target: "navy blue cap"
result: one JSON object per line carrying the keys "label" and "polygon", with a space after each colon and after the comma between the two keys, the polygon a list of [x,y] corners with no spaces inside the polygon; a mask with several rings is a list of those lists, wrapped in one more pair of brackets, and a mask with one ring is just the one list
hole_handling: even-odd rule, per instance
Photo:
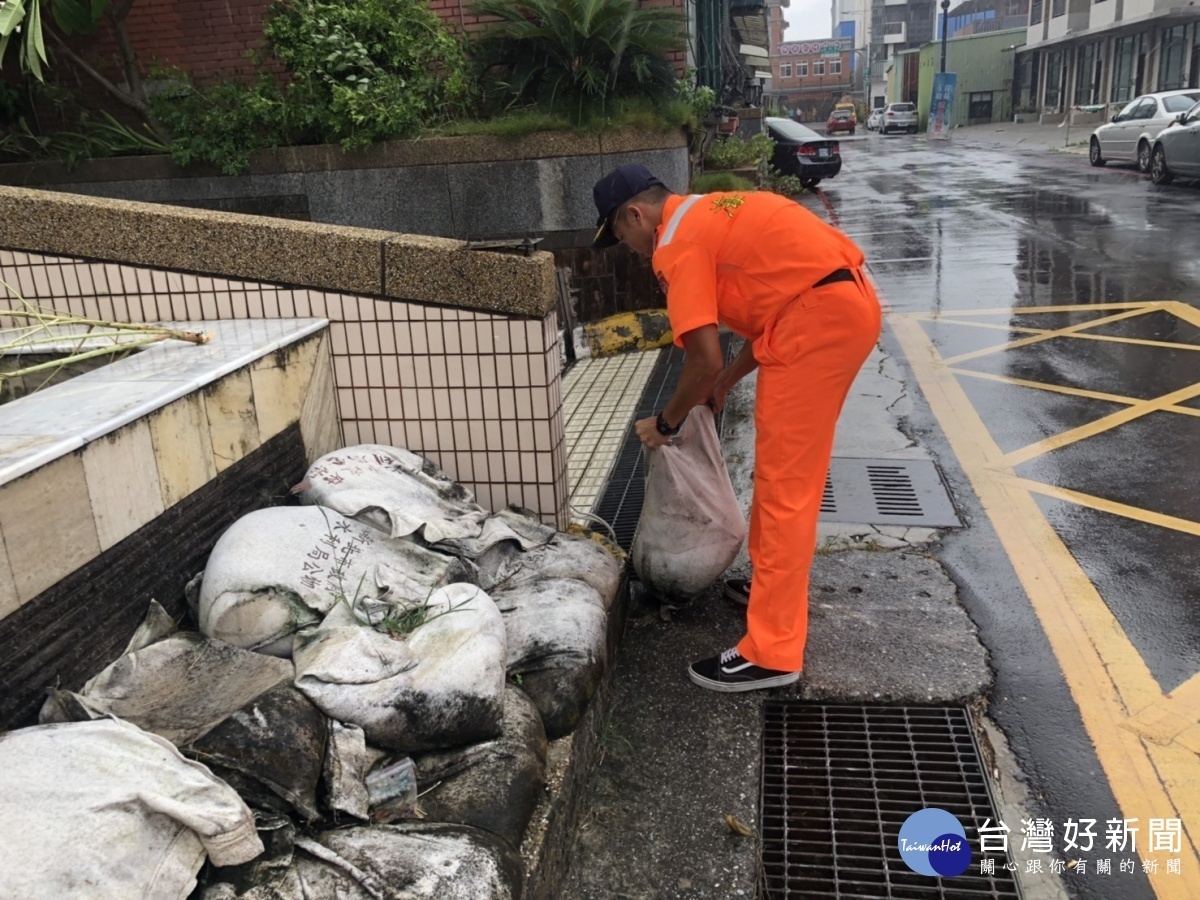
{"label": "navy blue cap", "polygon": [[650,172],[646,167],[639,164],[629,164],[618,167],[599,180],[593,188],[594,201],[598,212],[597,229],[592,246],[597,248],[610,247],[619,242],[612,229],[611,218],[614,212],[622,205],[652,186],[662,186],[663,182]]}

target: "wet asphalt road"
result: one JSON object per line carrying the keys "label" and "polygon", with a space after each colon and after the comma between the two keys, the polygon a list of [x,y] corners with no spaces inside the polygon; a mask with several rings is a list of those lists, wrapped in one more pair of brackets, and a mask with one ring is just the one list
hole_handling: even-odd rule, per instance
{"label": "wet asphalt road", "polygon": [[[1200,320],[1182,318],[1177,308],[1095,309],[1098,304],[1176,303],[1200,307],[1200,187],[1184,185],[1157,188],[1128,168],[1092,169],[1085,158],[900,136],[843,141],[844,170],[803,203],[836,223],[859,243],[892,315],[926,314],[919,326],[938,355],[959,370],[957,384],[1018,477],[1047,487],[1035,500],[1050,526],[1095,588],[1163,694],[1200,673],[1200,477],[1196,466],[1200,444],[1200,398],[1185,395],[1200,377]],[[997,675],[989,708],[1018,756],[1038,808],[1027,810],[1061,825],[1069,818],[1095,818],[1101,846],[1107,819],[1121,817],[1117,800],[1049,640],[1017,573],[1024,562],[1009,559],[930,407],[918,403],[919,412],[907,425],[914,437],[936,450],[968,528],[948,536],[937,553],[959,583],[962,599],[979,628]],[[1064,875],[1074,897],[1151,898],[1160,875]],[[1037,444],[1174,391],[1185,393],[1177,403],[1040,451]],[[1127,317],[1082,329],[1088,337],[1059,336],[1001,350],[996,346],[1127,312]],[[1140,817],[1144,840],[1148,818],[1178,816],[1172,809],[1124,810],[1124,817]],[[1086,858],[1123,857],[1099,848]],[[1195,841],[1200,822],[1184,820]],[[1019,842],[1020,822],[1008,822]]]}

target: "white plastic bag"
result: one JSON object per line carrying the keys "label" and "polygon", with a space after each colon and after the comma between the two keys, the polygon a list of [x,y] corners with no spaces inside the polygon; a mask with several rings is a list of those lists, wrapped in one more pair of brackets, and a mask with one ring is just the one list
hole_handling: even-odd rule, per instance
{"label": "white plastic bag", "polygon": [[632,561],[636,572],[645,586],[664,599],[689,600],[711,586],[733,562],[745,538],[747,529],[724,461],[712,411],[706,406],[698,406],[689,413],[680,433],[669,444],[646,452],[645,494],[639,525],[632,547]]}

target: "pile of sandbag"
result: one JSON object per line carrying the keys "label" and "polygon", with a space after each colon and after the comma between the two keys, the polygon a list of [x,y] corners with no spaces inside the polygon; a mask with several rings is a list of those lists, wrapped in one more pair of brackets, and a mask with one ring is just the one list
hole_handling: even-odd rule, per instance
{"label": "pile of sandbag", "polygon": [[[43,708],[40,729],[122,729],[174,754],[182,798],[204,792],[185,785],[206,777],[229,806],[224,821],[201,818],[191,841],[176,841],[184,858],[162,869],[174,880],[161,896],[187,896],[207,851],[213,865],[203,876],[205,900],[339,897],[516,898],[523,882],[517,848],[544,788],[548,739],[567,734],[579,723],[605,669],[608,620],[621,575],[615,558],[597,542],[565,535],[516,510],[489,513],[428,461],[397,448],[370,445],[341,450],[316,461],[297,491],[305,505],[261,510],[239,519],[217,542],[202,576],[188,588],[199,632],[180,631],[156,603],[120,658],[76,692],[52,689]],[[236,852],[222,852],[221,829],[237,831]],[[62,842],[49,845],[71,870],[71,858]],[[192,822],[196,814],[170,809],[178,821]],[[257,813],[258,835],[247,815],[246,803]],[[5,741],[0,741],[0,767],[6,767]],[[138,764],[126,766],[136,784]]]}

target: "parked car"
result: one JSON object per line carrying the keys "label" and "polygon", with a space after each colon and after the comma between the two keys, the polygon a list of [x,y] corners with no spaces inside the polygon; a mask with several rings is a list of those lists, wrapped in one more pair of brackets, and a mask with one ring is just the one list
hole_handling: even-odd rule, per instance
{"label": "parked car", "polygon": [[852,135],[855,133],[857,122],[853,110],[835,109],[830,115],[826,123],[826,134],[831,134],[844,131]]}
{"label": "parked car", "polygon": [[1178,116],[1176,121],[1161,131],[1157,136],[1151,152],[1150,176],[1154,184],[1169,184],[1176,176],[1200,179],[1200,101],[1184,113]]}
{"label": "parked car", "polygon": [[1089,159],[1093,166],[1102,166],[1109,162],[1134,162],[1143,173],[1150,170],[1153,143],[1161,131],[1200,99],[1200,89],[1169,91],[1139,96],[1129,103],[1107,123],[1097,127],[1090,138]]}
{"label": "parked car", "polygon": [[775,144],[770,164],[783,173],[797,176],[807,189],[814,187],[823,179],[835,177],[842,167],[839,143],[817,133],[805,126],[785,118],[767,117],[765,121],[767,132]]}
{"label": "parked car", "polygon": [[907,133],[916,133],[918,129],[918,118],[916,106],[913,102],[897,102],[888,104],[884,109],[882,117],[881,131],[884,135],[894,131],[899,131]]}
{"label": "parked car", "polygon": [[884,113],[884,107],[879,107],[872,110],[869,114],[866,123],[867,130],[875,131],[881,129]]}

